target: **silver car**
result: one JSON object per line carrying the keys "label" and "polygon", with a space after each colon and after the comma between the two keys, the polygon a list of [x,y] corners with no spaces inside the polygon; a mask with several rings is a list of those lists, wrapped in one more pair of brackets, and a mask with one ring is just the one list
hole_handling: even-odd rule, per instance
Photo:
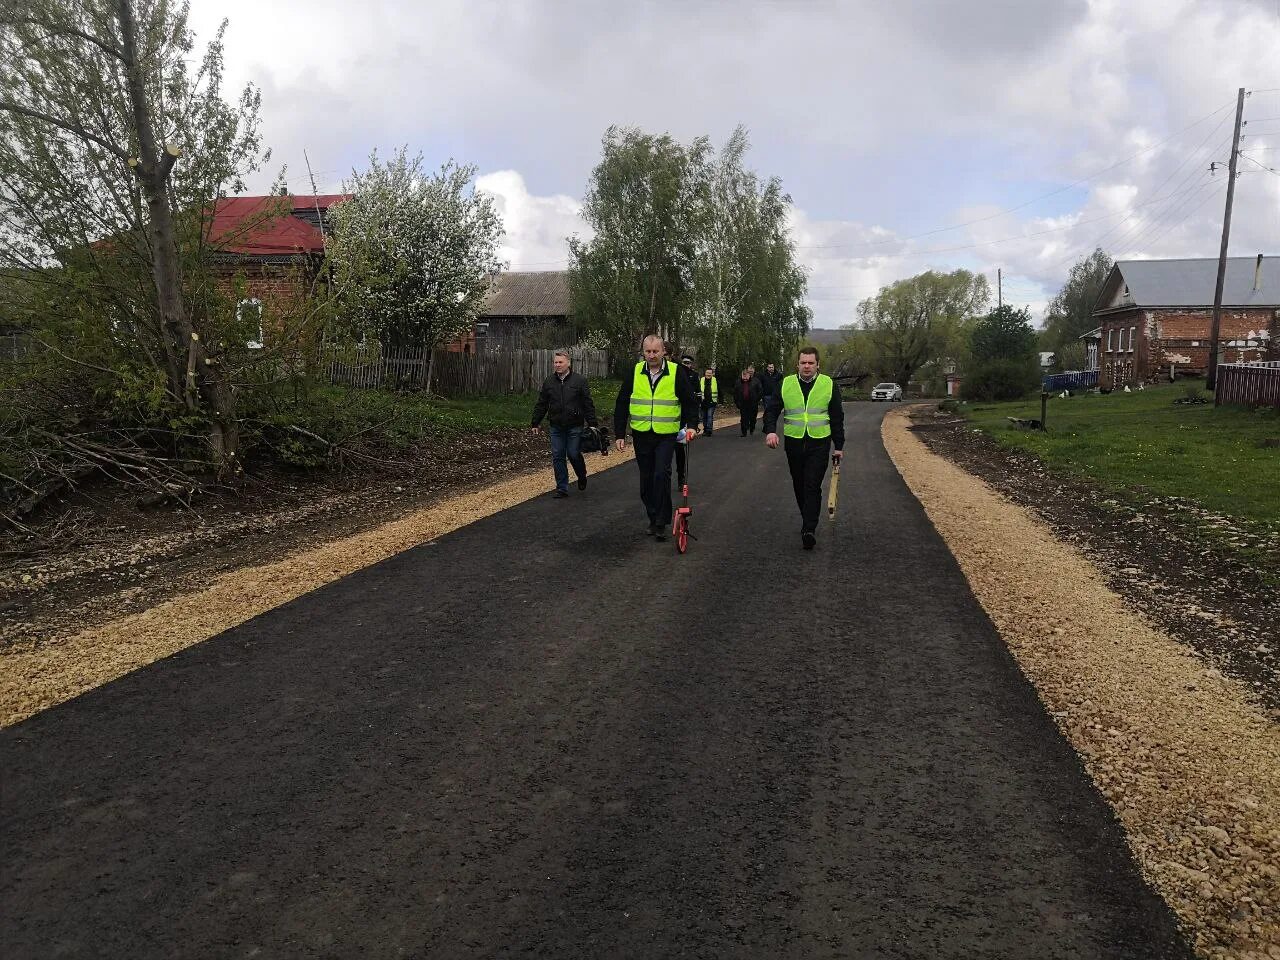
{"label": "silver car", "polygon": [[872,401],[902,401],[903,393],[901,386],[895,383],[879,383],[872,389],[870,397]]}

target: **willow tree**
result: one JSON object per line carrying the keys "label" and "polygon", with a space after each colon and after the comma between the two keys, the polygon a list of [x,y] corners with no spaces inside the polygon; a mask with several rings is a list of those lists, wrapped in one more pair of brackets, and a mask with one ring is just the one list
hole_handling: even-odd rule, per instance
{"label": "willow tree", "polygon": [[[221,338],[226,317],[211,308],[210,284],[198,271],[215,198],[244,188],[243,179],[269,158],[259,149],[259,94],[249,86],[233,104],[222,98],[224,23],[201,56],[192,57],[196,42],[188,26],[188,5],[167,0],[0,0],[0,267],[14,283],[55,288],[59,315],[70,311],[83,321],[62,352],[97,374],[153,378],[166,403],[206,426],[210,458],[222,478],[240,472],[240,435],[235,396]],[[45,316],[26,321],[38,334],[46,322],[56,327],[61,318]],[[104,343],[115,345],[100,363],[84,357]],[[24,302],[50,302],[37,295]]]}
{"label": "willow tree", "polygon": [[858,308],[859,325],[865,331],[872,346],[875,365],[905,389],[910,379],[925,363],[943,358],[949,353],[966,349],[969,328],[974,318],[990,301],[990,290],[986,277],[962,269],[947,273],[928,271],[881,288],[877,295],[862,301]]}

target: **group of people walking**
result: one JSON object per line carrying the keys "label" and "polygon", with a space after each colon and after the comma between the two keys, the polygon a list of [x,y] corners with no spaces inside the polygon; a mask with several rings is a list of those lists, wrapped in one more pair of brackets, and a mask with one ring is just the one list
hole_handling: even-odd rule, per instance
{"label": "group of people walking", "polygon": [[[672,464],[675,459],[679,484],[685,483],[687,464],[685,446],[701,433],[712,435],[720,388],[713,368],[699,376],[689,355],[676,364],[662,339],[652,334],[642,344],[642,358],[622,382],[614,408],[614,433],[618,451],[625,450],[629,430],[640,478],[640,493],[647,517],[646,535],[665,541],[672,518]],[[799,353],[796,373],[785,377],[770,362],[762,372],[748,366],[734,386],[734,402],[740,413],[741,436],[753,435],[760,407],[764,405],[763,429],[769,449],[784,448],[801,517],[801,543],[805,550],[814,548],[821,507],[821,487],[829,461],[839,463],[844,447],[843,410],[839,388],[830,377],[819,372],[818,349],[806,346]],[[598,428],[599,420],[586,378],[572,371],[567,351],[556,351],[552,373],[543,384],[533,412],[532,429],[537,433],[544,418],[548,418],[556,498],[569,497],[569,466],[573,468],[580,491],[587,487],[586,465],[580,448],[583,427]]]}

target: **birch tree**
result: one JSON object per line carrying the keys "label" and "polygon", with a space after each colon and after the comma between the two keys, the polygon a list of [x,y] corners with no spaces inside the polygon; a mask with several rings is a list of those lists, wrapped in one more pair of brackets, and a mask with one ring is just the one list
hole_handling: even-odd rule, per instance
{"label": "birch tree", "polygon": [[140,362],[152,369],[165,400],[206,425],[210,458],[221,478],[232,478],[240,472],[240,434],[235,395],[220,341],[220,317],[209,309],[208,284],[196,274],[211,203],[224,193],[243,189],[243,177],[267,161],[258,136],[259,95],[250,86],[233,105],[222,97],[224,23],[193,69],[187,67],[196,43],[187,23],[187,5],[164,0],[0,0],[0,269],[18,284],[56,285],[62,308],[80,315],[83,332],[121,346],[121,364],[89,364],[98,374],[128,375],[128,365]]}
{"label": "birch tree", "polygon": [[787,224],[791,202],[776,177],[762,182],[743,162],[749,144],[745,129],[738,128],[718,153],[704,136],[684,147],[667,135],[655,136],[633,129],[610,128],[604,138],[602,159],[593,172],[582,214],[595,233],[590,240],[571,239],[571,284],[576,322],[620,357],[633,357],[641,335],[650,332],[697,352],[704,362],[782,356],[807,328],[810,314],[803,302],[807,279],[795,260]]}
{"label": "birch tree", "polygon": [[582,216],[594,233],[590,240],[570,238],[570,281],[576,323],[586,333],[610,348],[616,357],[631,357],[638,349],[641,336],[650,332],[677,343],[683,340],[685,305],[691,286],[693,246],[689,168],[708,147],[703,139],[687,150],[667,135],[654,136],[632,128],[610,127],[603,136],[601,161],[594,169],[583,201]]}

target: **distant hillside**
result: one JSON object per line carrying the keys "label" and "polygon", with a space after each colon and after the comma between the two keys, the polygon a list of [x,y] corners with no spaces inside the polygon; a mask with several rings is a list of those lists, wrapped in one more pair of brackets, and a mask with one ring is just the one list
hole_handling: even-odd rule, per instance
{"label": "distant hillside", "polygon": [[840,329],[832,329],[816,328],[810,330],[804,340],[816,346],[827,346],[839,343],[845,339],[847,331]]}

